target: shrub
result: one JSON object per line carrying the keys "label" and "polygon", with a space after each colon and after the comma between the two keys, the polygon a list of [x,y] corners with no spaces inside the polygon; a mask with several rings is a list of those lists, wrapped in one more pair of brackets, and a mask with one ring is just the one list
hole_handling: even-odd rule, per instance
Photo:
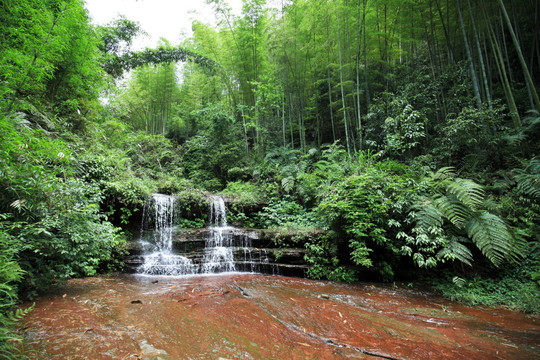
{"label": "shrub", "polygon": [[359,158],[355,173],[331,184],[327,189],[316,210],[321,222],[335,234],[334,241],[342,254],[341,263],[351,263],[364,269],[374,268],[387,278],[391,278],[392,271],[388,264],[396,264],[399,259],[399,240],[394,236],[400,229],[406,227],[405,220],[406,212],[410,203],[416,194],[412,175],[405,172],[405,167],[390,161],[377,162],[366,167]]}
{"label": "shrub", "polygon": [[[0,228],[0,359],[13,359],[18,356],[18,352],[14,344],[15,341],[21,341],[20,336],[13,332],[13,327],[18,320],[31,309],[27,311],[12,311],[17,302],[18,297],[17,290],[17,284],[22,278],[23,272],[15,258],[18,249],[18,245],[11,236]],[[0,219],[5,220],[7,214],[0,214]]]}
{"label": "shrub", "polygon": [[176,204],[178,213],[177,219],[178,225],[186,227],[203,227],[205,224],[209,214],[209,203],[206,196],[202,191],[194,189],[186,189],[176,194],[177,200]]}
{"label": "shrub", "polygon": [[259,212],[255,216],[255,220],[258,225],[263,228],[276,228],[284,226],[297,228],[300,227],[314,227],[316,223],[315,214],[307,210],[301,205],[294,201],[291,196],[286,195],[281,198],[274,198]]}

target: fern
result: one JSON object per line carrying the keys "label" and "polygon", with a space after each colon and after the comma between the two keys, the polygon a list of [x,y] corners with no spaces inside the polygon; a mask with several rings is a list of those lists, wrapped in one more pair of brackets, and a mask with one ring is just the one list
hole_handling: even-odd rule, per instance
{"label": "fern", "polygon": [[10,322],[15,323],[20,321],[21,320],[32,311],[35,307],[35,303],[33,303],[33,304],[25,309],[19,308],[14,311],[10,312],[7,313],[7,317]]}
{"label": "fern", "polygon": [[531,110],[527,111],[528,115],[523,119],[523,131],[524,133],[528,133],[529,135],[533,135],[536,130],[537,132],[540,125],[540,113],[536,110]]}
{"label": "fern", "polygon": [[[438,248],[437,259],[441,261],[456,260],[468,265],[472,264],[472,254],[469,248],[463,244],[465,240],[461,235],[468,236],[485,257],[497,267],[506,260],[516,260],[523,255],[525,242],[514,235],[504,221],[499,217],[485,210],[486,206],[485,193],[482,186],[469,179],[456,178],[452,168],[442,168],[430,177],[431,198],[423,198],[412,208],[411,217],[416,224],[414,242],[420,252],[427,254]],[[528,173],[534,172],[531,168]]]}
{"label": "fern", "polygon": [[424,204],[412,206],[416,211],[414,215],[417,219],[417,225],[423,228],[427,229],[433,227],[441,227],[443,224],[443,213],[432,203],[427,200]]}
{"label": "fern", "polygon": [[462,287],[466,284],[466,280],[460,277],[456,276],[454,276],[452,280],[452,283],[456,285],[458,287]]}
{"label": "fern", "polygon": [[288,193],[294,188],[295,182],[295,178],[291,176],[290,176],[283,178],[281,181],[281,185],[284,191]]}
{"label": "fern", "polygon": [[454,167],[444,167],[439,169],[436,173],[432,174],[431,179],[432,181],[436,182],[447,179],[452,179],[456,176]]}
{"label": "fern", "polygon": [[504,221],[497,216],[486,211],[481,211],[472,215],[465,227],[469,236],[475,244],[481,251],[495,266],[499,266],[508,256],[515,258],[520,255],[513,246],[513,237]]}
{"label": "fern", "polygon": [[12,329],[15,324],[21,320],[34,309],[35,303],[25,309],[19,308],[13,311],[9,311],[5,313],[0,313],[0,359],[12,360],[13,359],[27,359],[14,344],[14,342],[19,342],[22,340],[21,336],[13,332]]}
{"label": "fern", "polygon": [[467,179],[456,178],[454,181],[449,182],[446,189],[448,193],[453,195],[463,204],[467,207],[474,209],[478,209],[482,204],[484,200],[485,195],[482,186],[478,184],[471,180]]}
{"label": "fern", "polygon": [[432,188],[436,191],[442,194],[446,188],[447,182],[455,178],[455,173],[453,167],[444,167],[440,169],[435,173],[433,173],[429,179],[429,183]]}
{"label": "fern", "polygon": [[448,245],[442,249],[436,254],[438,258],[443,260],[452,260],[456,259],[463,263],[467,265],[472,266],[473,257],[471,251],[461,242],[466,241],[466,239],[454,236],[449,239]]}
{"label": "fern", "polygon": [[470,209],[456,198],[451,196],[450,197],[444,196],[440,196],[433,202],[440,212],[454,225],[460,229],[462,229],[467,219],[470,215]]}
{"label": "fern", "polygon": [[540,159],[531,159],[529,163],[524,170],[516,170],[517,174],[515,177],[517,184],[517,190],[521,193],[525,195],[529,196],[533,198],[540,199]]}

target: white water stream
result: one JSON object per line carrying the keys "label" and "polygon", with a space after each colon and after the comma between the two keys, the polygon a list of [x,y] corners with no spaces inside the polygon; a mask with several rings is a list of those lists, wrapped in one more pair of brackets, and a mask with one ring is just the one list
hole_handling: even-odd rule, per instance
{"label": "white water stream", "polygon": [[[241,237],[240,242],[235,234],[239,230],[227,225],[226,208],[223,198],[214,195],[208,198],[210,205],[210,221],[209,234],[206,238],[202,255],[196,262],[185,256],[175,253],[173,247],[173,240],[176,229],[174,225],[176,197],[160,194],[153,194],[151,198],[144,207],[140,242],[145,250],[142,256],[144,263],[139,267],[138,272],[147,275],[163,275],[176,276],[196,274],[205,274],[229,272],[234,272],[238,270],[236,265],[238,261],[243,264],[242,271],[257,272],[259,263],[269,263],[266,251],[251,248],[251,242],[247,236]],[[150,239],[145,241],[143,237],[145,225],[153,224],[152,235]],[[235,251],[241,258],[235,259]]]}
{"label": "white water stream", "polygon": [[[153,234],[153,243],[154,251],[144,255],[144,263],[139,270],[141,274],[152,275],[165,275],[174,276],[191,274],[195,274],[195,267],[192,261],[184,256],[172,253],[172,241],[175,230],[174,225],[174,210],[176,198],[171,196],[160,194],[153,194],[152,197],[154,229]],[[148,212],[152,209],[150,205],[144,215],[149,216]],[[149,220],[143,218],[143,222]]]}
{"label": "white water stream", "polygon": [[225,204],[223,198],[216,196],[210,196],[210,220],[212,225],[211,230],[211,235],[206,239],[205,250],[202,267],[202,272],[206,273],[227,272],[236,271],[233,253],[233,236],[226,230],[231,230],[227,225]]}

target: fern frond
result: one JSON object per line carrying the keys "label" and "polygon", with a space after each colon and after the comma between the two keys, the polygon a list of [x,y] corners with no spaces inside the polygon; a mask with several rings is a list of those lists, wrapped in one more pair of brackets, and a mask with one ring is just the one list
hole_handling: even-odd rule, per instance
{"label": "fern frond", "polygon": [[460,229],[464,227],[465,223],[470,216],[471,212],[469,208],[456,198],[444,196],[440,196],[434,200],[434,204],[441,213],[454,225]]}
{"label": "fern frond", "polygon": [[499,266],[507,257],[516,257],[515,249],[513,245],[513,237],[507,226],[502,219],[495,215],[485,211],[473,213],[465,227],[467,233],[474,243],[481,251],[495,266]]}
{"label": "fern frond", "polygon": [[34,309],[35,305],[35,303],[32,304],[32,305],[25,309],[23,309],[19,308],[12,312],[7,312],[7,317],[11,322],[15,323],[21,320]]}
{"label": "fern frond", "polygon": [[282,179],[281,184],[284,191],[288,193],[289,192],[294,188],[295,180],[295,178],[291,176],[289,176]]}
{"label": "fern frond", "polygon": [[431,180],[434,181],[438,182],[443,180],[454,179],[456,175],[454,167],[445,167],[441,168],[431,176]]}
{"label": "fern frond", "polygon": [[456,178],[455,180],[448,183],[447,188],[447,192],[453,195],[466,206],[470,208],[475,210],[479,208],[482,204],[484,199],[485,194],[482,186],[469,179]]}
{"label": "fern frond", "polygon": [[529,110],[527,113],[529,114],[523,119],[524,131],[526,132],[530,132],[534,131],[536,127],[540,126],[540,115],[538,111],[536,110]]}
{"label": "fern frond", "polygon": [[521,131],[519,131],[519,132],[515,134],[511,134],[500,137],[505,141],[508,142],[509,146],[510,145],[516,146],[519,145],[526,139],[526,135]]}
{"label": "fern frond", "polygon": [[515,176],[518,191],[526,195],[530,196],[534,198],[540,198],[540,160],[536,159],[531,159],[525,170],[519,170],[519,174]]}
{"label": "fern frond", "polygon": [[467,265],[472,266],[473,256],[471,252],[466,246],[461,243],[462,238],[452,236],[449,240],[448,245],[442,249],[437,253],[437,258],[447,260],[452,260],[456,259],[463,263]]}
{"label": "fern frond", "polygon": [[441,227],[443,222],[443,215],[439,209],[432,203],[428,203],[424,204],[420,204],[412,207],[416,210],[415,213],[415,217],[417,220],[417,225],[424,229],[428,229],[432,227]]}
{"label": "fern frond", "polygon": [[457,276],[454,276],[452,280],[453,283],[458,287],[463,287],[466,283],[465,279],[462,278]]}

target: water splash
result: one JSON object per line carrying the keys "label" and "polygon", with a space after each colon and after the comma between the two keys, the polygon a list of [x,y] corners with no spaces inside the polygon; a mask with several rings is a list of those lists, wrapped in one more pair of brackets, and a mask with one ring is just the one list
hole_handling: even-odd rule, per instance
{"label": "water splash", "polygon": [[202,273],[232,272],[236,270],[233,252],[233,237],[227,225],[226,210],[225,203],[222,197],[218,196],[210,196],[210,221],[212,226],[210,235],[206,240],[202,268]]}
{"label": "water splash", "polygon": [[148,275],[156,275],[177,276],[195,274],[196,270],[195,266],[191,260],[181,255],[177,255],[163,252],[157,252],[148,255],[145,257],[145,261],[141,268],[141,273]]}
{"label": "water splash", "polygon": [[181,242],[173,242],[176,233],[175,218],[176,197],[160,194],[153,194],[146,203],[143,212],[143,219],[139,241],[143,253],[141,257],[143,262],[137,269],[138,274],[177,276],[199,274],[209,274],[242,271],[256,273],[262,270],[276,274],[275,264],[270,264],[266,249],[254,248],[250,237],[234,227],[228,226],[226,205],[223,198],[219,196],[209,196],[209,223],[208,232],[204,239],[204,248],[197,250],[185,248],[183,252],[178,251],[183,246]]}
{"label": "water splash", "polygon": [[[144,229],[153,220],[154,226],[152,246],[154,251],[143,255],[144,262],[138,272],[147,275],[169,275],[174,276],[194,274],[196,269],[192,261],[186,257],[172,252],[172,242],[175,230],[174,225],[174,212],[176,197],[160,194],[153,194],[151,200],[145,206],[143,213],[143,220],[141,232],[141,237]],[[149,219],[151,210],[153,206],[153,218]],[[141,242],[145,243],[142,237]],[[149,246],[147,242],[146,246]]]}

